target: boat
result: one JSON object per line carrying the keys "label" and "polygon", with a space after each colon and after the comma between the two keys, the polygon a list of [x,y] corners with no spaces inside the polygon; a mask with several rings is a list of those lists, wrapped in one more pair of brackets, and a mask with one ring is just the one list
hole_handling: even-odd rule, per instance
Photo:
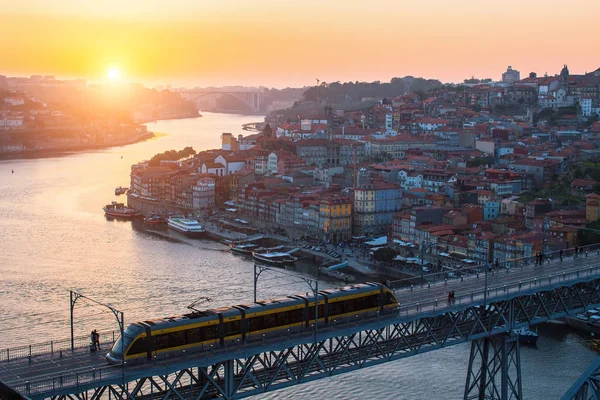
{"label": "boat", "polygon": [[515,329],[511,332],[519,337],[518,338],[520,344],[529,345],[535,345],[539,337],[538,333],[532,331],[527,327],[523,327],[519,329]]}
{"label": "boat", "polygon": [[349,274],[343,273],[339,271],[325,267],[320,267],[319,270],[319,274],[327,276],[344,282],[349,283],[355,282],[356,279],[355,276]]}
{"label": "boat", "polygon": [[253,251],[255,251],[259,250],[259,249],[258,245],[250,243],[245,243],[247,244],[230,244],[230,249],[231,247],[232,252],[245,255],[252,256]]}
{"label": "boat", "polygon": [[104,206],[103,209],[106,216],[125,219],[131,219],[140,215],[141,213],[132,208],[126,207],[123,203],[113,202]]}
{"label": "boat", "polygon": [[206,236],[206,232],[203,226],[197,221],[192,219],[188,219],[181,217],[170,217],[167,221],[168,227],[173,229],[189,237],[196,238],[201,238]]}
{"label": "boat", "polygon": [[569,316],[565,318],[568,325],[576,329],[597,335],[600,335],[600,311],[596,309],[592,309],[580,314],[579,314],[574,317]]}
{"label": "boat", "polygon": [[119,195],[123,194],[127,192],[128,188],[124,188],[120,186],[119,185],[116,189],[115,187],[115,195]]}
{"label": "boat", "polygon": [[276,266],[293,265],[297,260],[297,258],[287,253],[283,252],[267,252],[261,253],[253,250],[252,255],[255,260],[268,264]]}
{"label": "boat", "polygon": [[143,222],[149,225],[157,225],[164,224],[168,221],[163,217],[155,215],[151,215],[149,216],[144,217]]}

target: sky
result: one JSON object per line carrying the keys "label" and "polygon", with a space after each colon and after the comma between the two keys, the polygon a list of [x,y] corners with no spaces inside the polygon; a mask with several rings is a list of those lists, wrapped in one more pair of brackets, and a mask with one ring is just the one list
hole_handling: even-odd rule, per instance
{"label": "sky", "polygon": [[177,86],[263,85],[271,87],[312,86],[317,78],[322,82],[345,81],[389,81],[392,77],[409,75],[440,79],[445,82],[458,82],[471,77],[499,79],[509,64],[520,71],[523,78],[530,72],[557,74],[566,63],[572,73],[582,73],[600,68],[600,56],[596,48],[600,35],[600,0],[573,0],[568,2],[551,0],[432,0],[422,1],[388,0],[357,1],[349,0],[55,0],[0,0],[0,74],[11,76],[27,76],[33,74],[51,74],[61,78],[105,79],[109,69],[117,67],[124,79],[149,85],[170,84]]}

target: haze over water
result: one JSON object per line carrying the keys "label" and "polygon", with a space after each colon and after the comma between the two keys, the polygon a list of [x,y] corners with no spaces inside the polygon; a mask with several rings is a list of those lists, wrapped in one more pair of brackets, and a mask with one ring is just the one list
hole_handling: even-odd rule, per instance
{"label": "haze over water", "polygon": [[[100,207],[113,200],[126,201],[124,196],[117,198],[113,193],[116,186],[128,186],[130,165],[160,152],[192,145],[196,151],[220,147],[221,132],[242,133],[241,124],[256,121],[261,117],[205,113],[203,118],[164,121],[148,124],[148,130],[168,134],[149,141],[128,146],[45,158],[0,161],[0,349],[64,338],[69,336],[69,305],[68,288],[76,288],[97,300],[108,303],[125,312],[126,324],[139,320],[183,313],[187,305],[202,295],[214,300],[209,306],[223,306],[252,301],[252,262],[229,253],[225,246],[214,242],[191,240],[171,232],[154,233],[133,228],[132,223],[106,220]],[[398,361],[268,394],[257,398],[280,399],[324,398],[329,399],[460,399],[464,389],[469,345],[463,344]],[[536,348],[522,348],[522,356],[525,399],[553,399],[561,396],[594,358],[596,354],[579,342],[583,339],[561,325],[546,325]],[[81,301],[75,311],[75,335],[85,335],[92,329],[117,329],[113,317],[107,310]],[[258,297],[265,298],[306,292],[307,286],[297,278],[268,275],[261,278]]]}

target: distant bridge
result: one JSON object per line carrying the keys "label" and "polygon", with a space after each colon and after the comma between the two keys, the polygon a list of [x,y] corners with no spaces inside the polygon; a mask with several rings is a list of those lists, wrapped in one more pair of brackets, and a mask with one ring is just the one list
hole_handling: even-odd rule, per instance
{"label": "distant bridge", "polygon": [[209,95],[229,95],[240,100],[250,108],[254,112],[259,112],[264,102],[264,94],[261,90],[249,91],[226,91],[204,90],[181,90],[179,93],[182,98],[193,101]]}
{"label": "distant bridge", "polygon": [[[348,372],[468,341],[472,342],[464,399],[523,399],[519,343],[512,330],[600,307],[600,256],[595,252],[589,256],[554,260],[543,265],[520,265],[456,279],[414,285],[395,291],[401,307],[394,315],[365,317],[358,315],[321,325],[316,329],[289,330],[276,337],[263,337],[250,341],[227,346],[212,345],[197,349],[170,354],[167,359],[156,359],[140,364],[118,366],[108,365],[100,353],[89,353],[85,336],[72,351],[66,342],[54,342],[0,351],[0,380],[24,396],[34,399],[97,399],[101,398],[132,399],[205,399],[209,398],[238,399]],[[596,362],[564,398],[585,398],[590,393],[596,394]],[[450,289],[457,293],[454,302],[449,303],[446,298]]]}

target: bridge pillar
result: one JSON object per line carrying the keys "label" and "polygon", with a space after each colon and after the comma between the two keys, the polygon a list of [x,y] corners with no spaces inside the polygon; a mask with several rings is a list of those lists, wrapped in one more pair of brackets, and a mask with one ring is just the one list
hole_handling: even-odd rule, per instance
{"label": "bridge pillar", "polygon": [[464,400],[523,400],[520,360],[520,349],[517,335],[501,334],[486,338],[472,341],[464,395]]}

